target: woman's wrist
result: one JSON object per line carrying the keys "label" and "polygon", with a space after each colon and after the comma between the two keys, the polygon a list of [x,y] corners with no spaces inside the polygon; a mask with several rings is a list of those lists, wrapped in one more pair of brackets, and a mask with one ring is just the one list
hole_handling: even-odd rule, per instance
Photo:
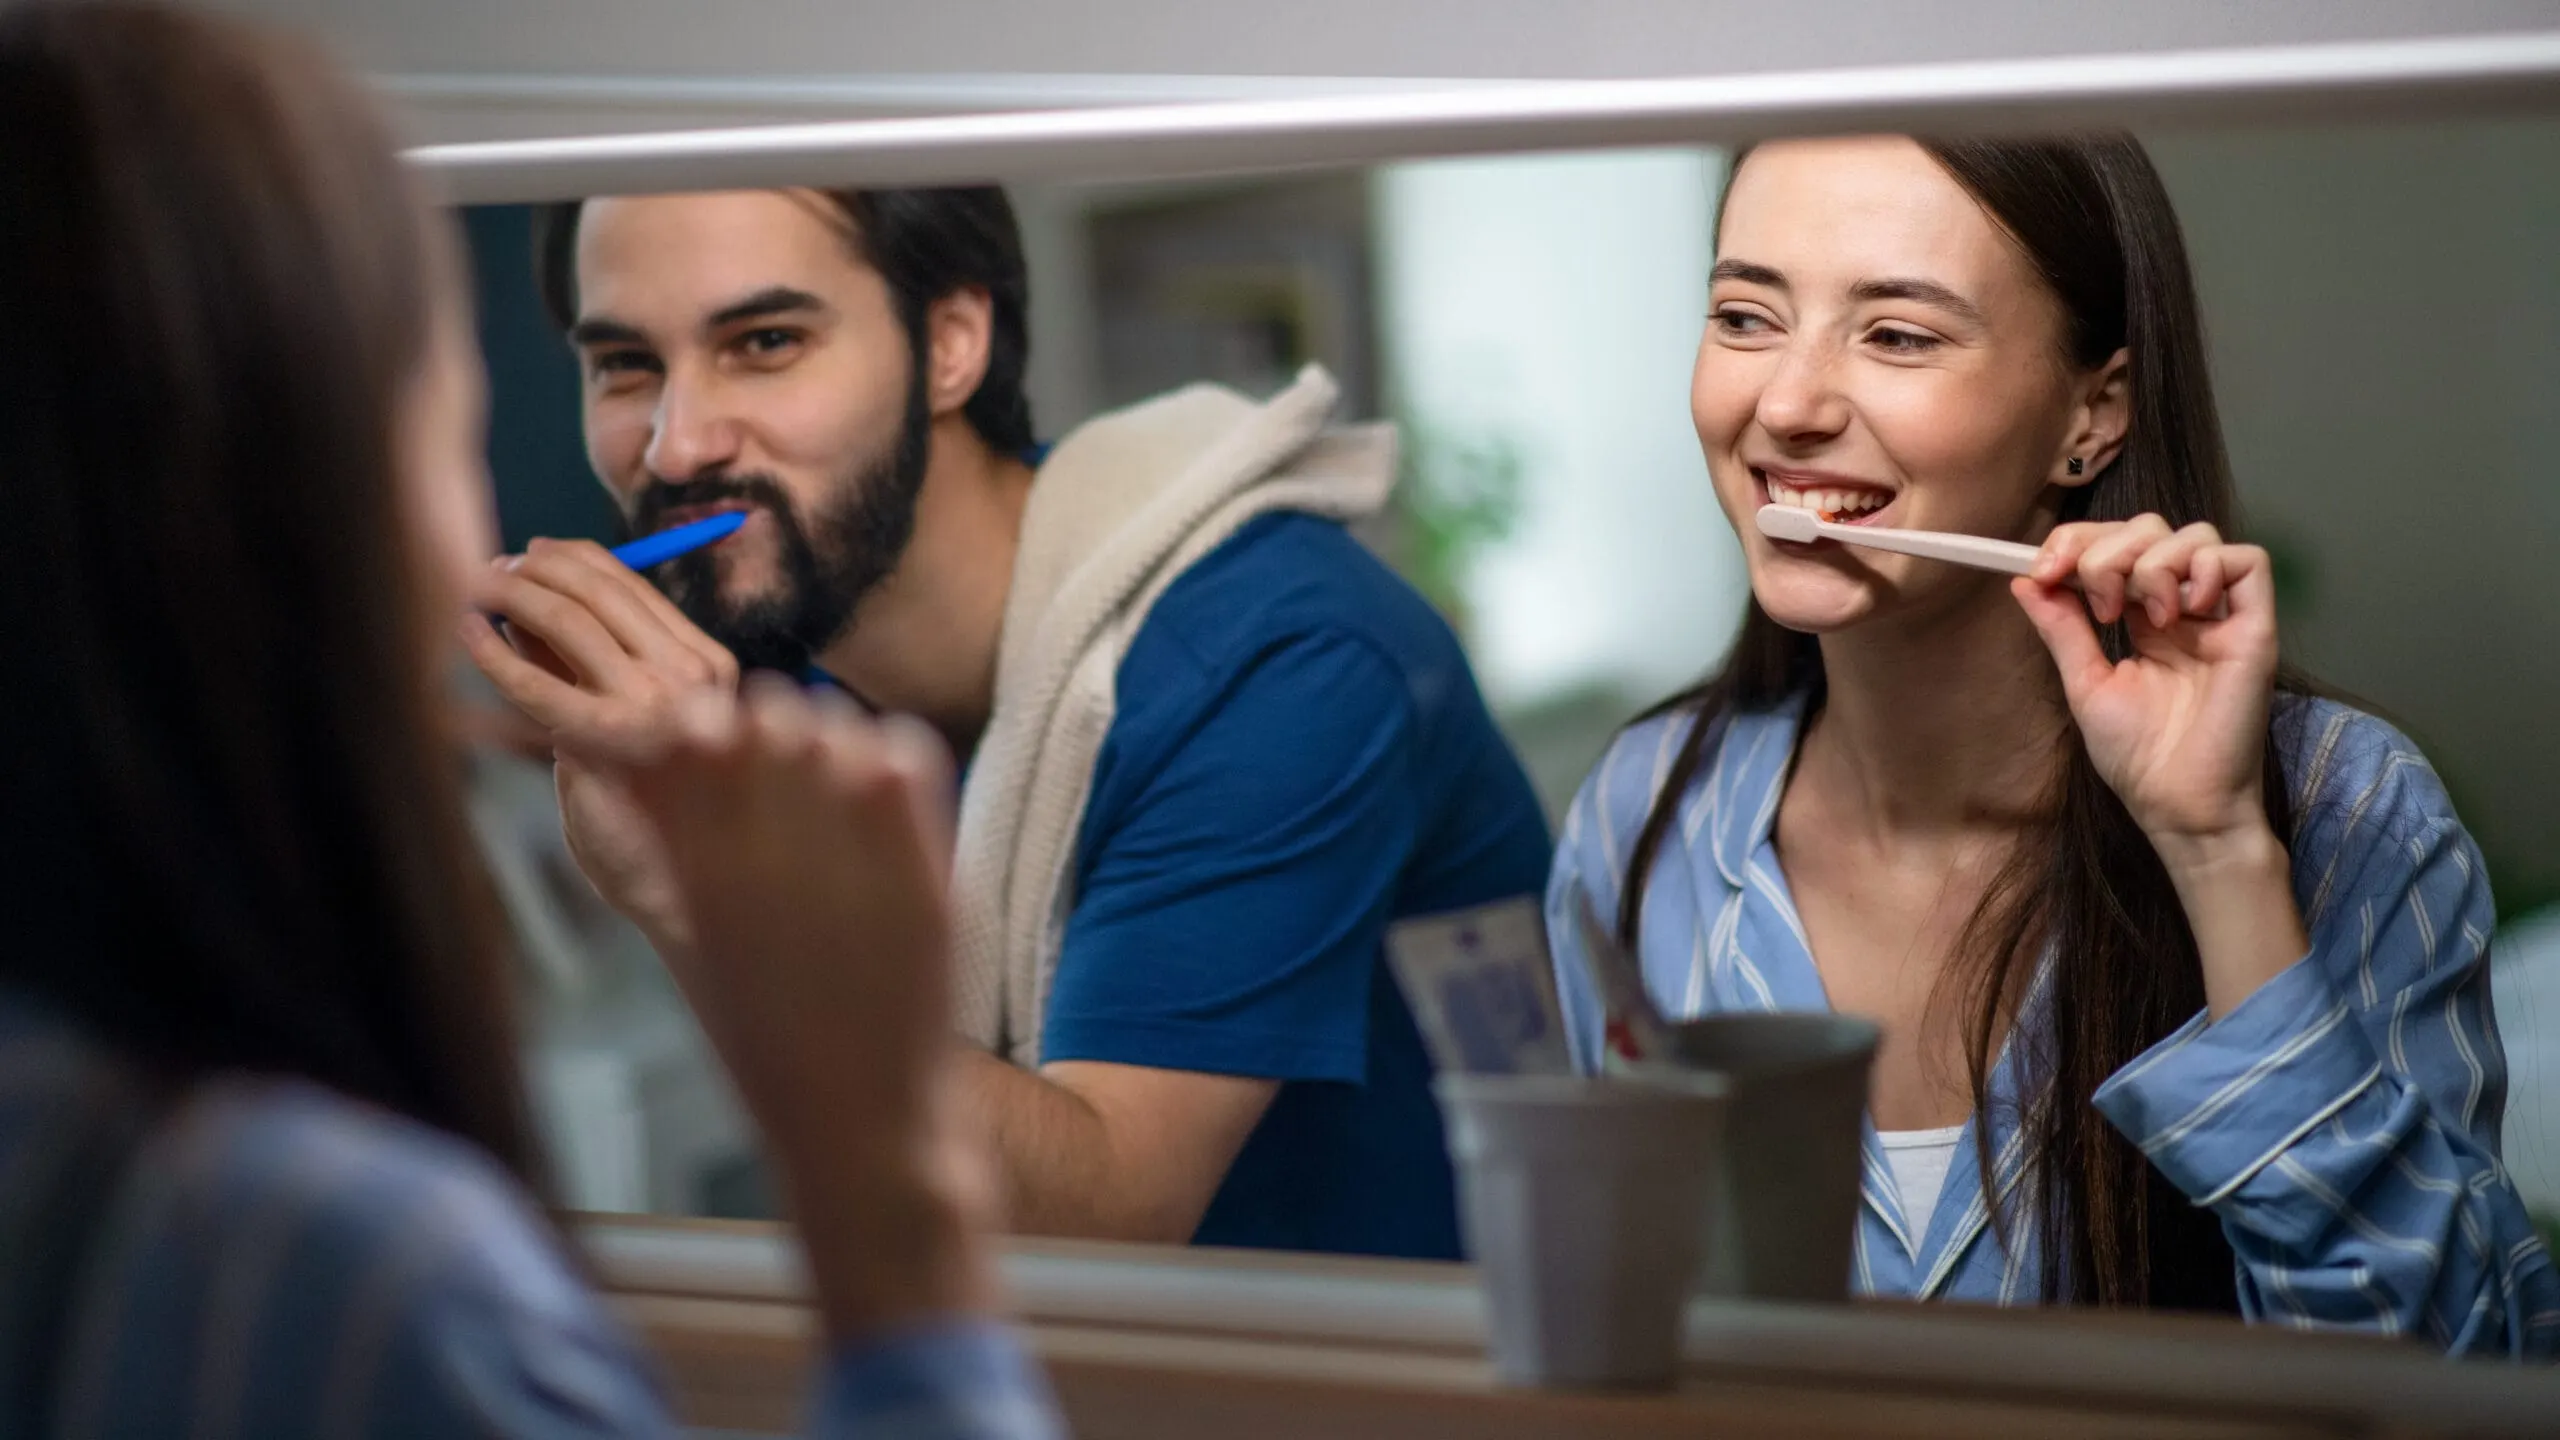
{"label": "woman's wrist", "polygon": [[2258,873],[2270,866],[2289,867],[2289,857],[2266,821],[2262,810],[2253,806],[2225,825],[2205,828],[2146,828],[2146,834],[2174,883],[2183,889],[2190,884],[2210,884],[2218,877],[2238,873]]}
{"label": "woman's wrist", "polygon": [[925,1136],[850,1137],[809,1154],[781,1157],[780,1169],[810,1268],[812,1284],[830,1341],[840,1345],[935,1321],[996,1313],[997,1289],[984,1209],[974,1194],[982,1183],[946,1138]]}
{"label": "woman's wrist", "polygon": [[2178,895],[2197,946],[2210,1016],[2218,1020],[2308,953],[2309,941],[2293,893],[2290,854],[2262,818],[2224,830],[2153,836],[2153,843]]}

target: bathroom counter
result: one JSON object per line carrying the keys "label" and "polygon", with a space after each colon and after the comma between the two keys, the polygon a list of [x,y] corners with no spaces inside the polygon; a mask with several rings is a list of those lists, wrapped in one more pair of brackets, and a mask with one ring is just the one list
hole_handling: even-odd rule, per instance
{"label": "bathroom counter", "polygon": [[[1024,1239],[1005,1243],[1002,1268],[1010,1294],[1078,1436],[1091,1440],[1446,1435],[1531,1440],[1535,1437],[2160,1437],[2187,1440],[2330,1436],[2548,1436],[2560,1412],[2560,1373],[2487,1362],[2451,1364],[2421,1348],[2382,1339],[2283,1333],[2210,1318],[2041,1312],[1874,1300],[1834,1306],[1699,1301],[1690,1308],[1682,1383],[1666,1393],[1604,1394],[1519,1390],[1496,1385],[1482,1350],[1482,1300],[1467,1266]],[[690,1426],[787,1433],[802,1412],[818,1330],[787,1230],[773,1224],[575,1215],[567,1219],[622,1313],[659,1356],[680,1415]]]}

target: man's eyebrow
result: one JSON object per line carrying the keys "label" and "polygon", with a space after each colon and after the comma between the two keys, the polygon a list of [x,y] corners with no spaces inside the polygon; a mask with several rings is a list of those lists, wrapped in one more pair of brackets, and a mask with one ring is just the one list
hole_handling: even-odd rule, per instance
{"label": "man's eyebrow", "polygon": [[1852,297],[1862,301],[1899,299],[1912,301],[1937,307],[1975,324],[1983,323],[1983,313],[1975,303],[1943,284],[1920,278],[1885,278],[1860,281],[1850,289]]}
{"label": "man's eyebrow", "polygon": [[1725,259],[1718,262],[1710,273],[1710,282],[1731,280],[1778,289],[1788,289],[1788,282],[1782,273],[1771,267],[1740,259]]}
{"label": "man's eyebrow", "polygon": [[573,346],[587,348],[605,345],[624,344],[636,345],[646,343],[637,327],[605,317],[589,317],[581,319],[569,329],[568,337]]}
{"label": "man's eyebrow", "polygon": [[[717,331],[748,321],[807,311],[825,311],[827,302],[809,292],[786,286],[772,286],[715,310],[703,320],[703,329]],[[637,326],[606,316],[594,316],[580,319],[567,333],[572,345],[582,348],[613,345],[645,345],[649,342]]]}
{"label": "man's eyebrow", "polygon": [[785,286],[773,286],[759,291],[712,313],[705,321],[705,329],[721,329],[746,321],[805,311],[825,311],[829,306],[816,294]]}

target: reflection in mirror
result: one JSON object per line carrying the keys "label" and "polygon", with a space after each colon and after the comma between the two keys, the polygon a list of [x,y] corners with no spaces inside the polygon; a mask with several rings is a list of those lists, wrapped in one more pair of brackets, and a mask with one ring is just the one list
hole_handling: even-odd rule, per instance
{"label": "reflection in mirror", "polygon": [[[1745,161],[1754,268],[1711,275],[1729,156],[1681,150],[1422,163],[1269,181],[1019,188],[1009,202],[861,210],[814,195],[700,195],[468,212],[493,384],[492,457],[509,548],[745,504],[756,517],[734,542],[659,573],[687,614],[761,664],[818,669],[865,701],[927,717],[971,762],[959,860],[963,896],[997,896],[963,924],[964,1029],[1044,1077],[988,1062],[970,1097],[999,1119],[1017,1223],[1038,1232],[1454,1256],[1456,1220],[1420,1043],[1378,954],[1385,922],[1544,890],[1553,828],[1604,908],[1623,898],[1609,871],[1680,748],[1668,729],[1602,763],[1631,719],[1718,665],[1751,598],[1803,630],[1884,614],[1907,648],[1939,643],[1952,615],[2018,615],[1995,580],[1737,544],[1728,518],[1765,498],[1903,501],[1903,524],[2036,538],[2143,424],[2102,353],[2031,365],[2016,337],[2062,333],[2049,282],[1946,169],[1781,166],[1783,146]],[[2419,1186],[2474,1183],[2478,1148],[2500,1134],[2523,1206],[2560,1208],[2560,761],[2540,733],[2560,703],[2550,587],[2530,583],[2560,527],[2539,433],[2560,368],[2560,126],[2506,123],[2157,137],[2149,146],[2185,236],[2245,534],[2266,549],[2287,658],[2411,736],[2442,779],[2495,896],[2432,879],[2292,875],[2304,931],[2248,981],[2190,902],[2201,983],[2124,1061],[2201,1004],[2217,1017],[2379,932],[2379,974],[2348,961],[2297,996],[2342,1001],[2384,1088],[2432,1138]],[[1933,1254],[1965,1289],[1974,1192],[1964,1003],[1943,1007],[1911,936],[1948,950],[2006,852],[1887,845],[1812,808],[1833,773],[1811,725],[1793,777],[1700,767],[1765,795],[1772,929],[1718,927],[1712,804],[1666,842],[1707,868],[1647,903],[1636,950],[1666,1009],[1833,1000],[1888,1017],[1873,1114],[1885,1132],[1861,1233],[1862,1289],[1924,1289]],[[533,957],[535,1073],[573,1206],[759,1216],[774,1204],[752,1144],[643,936],[579,880],[538,738],[485,762],[482,817]],[[2353,808],[2398,766],[2386,732],[2356,726],[2380,751],[2289,750],[2291,784],[2355,770],[2296,817],[2372,871],[2429,834],[2357,831]],[[2428,963],[2479,953],[2493,930],[2494,1028],[2479,988],[2422,984]],[[2404,1204],[2309,1152],[2289,1158],[2384,1212]],[[1855,292],[1877,266],[1960,294]],[[2027,478],[2012,515],[1991,514],[1992,460]],[[2289,1095],[2257,1113],[2374,1126]],[[2158,839],[2169,800],[2145,794],[2126,833]],[[550,314],[533,275],[538,234],[554,268]],[[1189,485],[1179,520],[1140,502]],[[2507,1105],[2489,1103],[2502,1044]]]}

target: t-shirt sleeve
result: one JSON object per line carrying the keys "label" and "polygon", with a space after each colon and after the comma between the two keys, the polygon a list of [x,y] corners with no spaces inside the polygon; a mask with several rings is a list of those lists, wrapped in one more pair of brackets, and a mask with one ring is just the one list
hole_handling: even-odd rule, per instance
{"label": "t-shirt sleeve", "polygon": [[1413,774],[1417,741],[1413,701],[1397,667],[1361,637],[1315,632],[1272,645],[1216,694],[1194,723],[1156,757],[1120,756],[1121,763],[1150,763],[1150,773],[1089,846],[1048,1004],[1043,1050],[1046,1060],[1088,1060],[1288,1080],[1364,1081],[1372,973],[1420,819]]}

